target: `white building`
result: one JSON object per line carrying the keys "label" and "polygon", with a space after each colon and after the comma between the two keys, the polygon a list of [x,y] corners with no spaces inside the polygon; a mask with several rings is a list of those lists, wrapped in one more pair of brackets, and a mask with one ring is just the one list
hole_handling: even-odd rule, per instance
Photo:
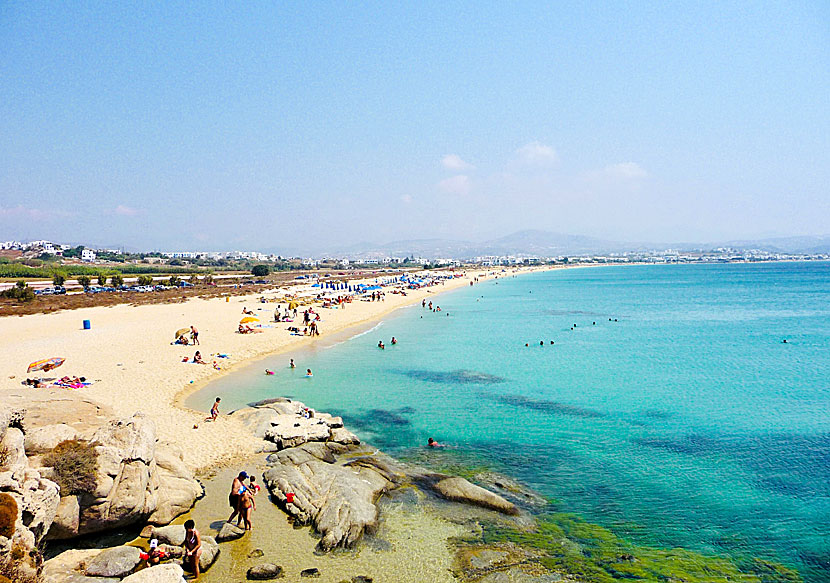
{"label": "white building", "polygon": [[95,251],[91,249],[85,248],[81,251],[81,260],[87,262],[91,262],[95,261],[96,257]]}

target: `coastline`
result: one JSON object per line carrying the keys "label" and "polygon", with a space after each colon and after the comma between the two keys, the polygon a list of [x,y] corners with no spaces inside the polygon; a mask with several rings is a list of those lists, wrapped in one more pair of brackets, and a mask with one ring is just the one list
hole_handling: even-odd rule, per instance
{"label": "coastline", "polygon": [[[281,298],[288,290],[281,288],[272,293],[207,299],[192,299],[185,302],[136,306],[118,305],[0,319],[4,332],[0,337],[0,349],[7,356],[0,365],[0,396],[4,401],[21,404],[44,390],[22,385],[27,365],[37,359],[59,356],[67,358],[65,364],[51,373],[43,374],[44,380],[64,376],[84,376],[94,384],[78,389],[51,389],[65,393],[67,400],[84,399],[97,402],[121,418],[139,411],[146,413],[156,424],[160,439],[185,444],[185,463],[195,471],[231,461],[241,454],[255,451],[256,443],[233,419],[222,414],[216,423],[203,424],[206,412],[195,411],[184,404],[186,398],[218,378],[265,357],[312,345],[316,338],[290,335],[283,329],[293,324],[269,323],[276,303],[259,303],[259,297]],[[385,301],[375,302],[354,301],[344,309],[320,309],[322,338],[376,322],[396,310],[468,285],[472,279],[537,272],[551,268],[540,266],[502,273],[496,269],[468,271],[463,276],[432,287],[408,290],[406,296],[387,293]],[[240,335],[235,331],[243,307],[256,310],[264,327],[259,334]],[[171,346],[173,330],[194,324],[200,331],[200,346]],[[181,360],[190,357],[199,349],[209,365],[195,365]],[[308,294],[319,291],[306,284],[293,289]],[[91,330],[82,330],[82,320],[91,320]],[[216,370],[210,365],[214,360],[222,370]],[[216,358],[215,354],[228,354],[230,358]]]}

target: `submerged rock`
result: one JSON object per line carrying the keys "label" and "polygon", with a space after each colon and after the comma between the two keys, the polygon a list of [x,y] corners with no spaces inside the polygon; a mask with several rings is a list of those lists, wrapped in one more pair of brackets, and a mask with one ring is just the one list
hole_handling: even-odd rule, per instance
{"label": "submerged rock", "polygon": [[498,495],[459,477],[446,477],[431,484],[432,489],[441,496],[452,501],[466,503],[498,511],[510,515],[516,515],[520,512],[515,505]]}
{"label": "submerged rock", "polygon": [[246,574],[246,578],[250,580],[268,580],[283,577],[283,569],[282,567],[272,563],[264,563],[259,565],[249,568]]}
{"label": "submerged rock", "polygon": [[226,521],[222,526],[215,539],[219,542],[224,542],[237,539],[243,537],[246,531],[242,528]]}
{"label": "submerged rock", "polygon": [[310,569],[305,569],[300,572],[301,577],[311,578],[315,578],[320,577],[321,574],[317,568],[308,568]]}

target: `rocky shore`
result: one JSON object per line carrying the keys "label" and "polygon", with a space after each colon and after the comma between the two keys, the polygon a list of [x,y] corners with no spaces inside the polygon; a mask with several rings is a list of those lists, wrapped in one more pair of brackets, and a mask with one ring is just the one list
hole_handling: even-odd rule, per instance
{"label": "rocky shore", "polygon": [[[75,423],[54,422],[60,416],[44,402],[29,403],[30,408],[0,408],[0,517],[0,575],[16,583],[96,583],[182,580],[180,561],[184,527],[167,524],[189,510],[203,494],[203,487],[183,461],[180,446],[157,439],[154,422],[140,412],[123,419],[109,418],[99,406],[80,398],[73,401],[73,408],[82,412]],[[377,530],[380,516],[379,501],[383,495],[402,488],[419,488],[443,499],[484,508],[512,517],[520,512],[516,505],[495,493],[462,479],[402,464],[363,443],[344,426],[341,418],[311,410],[302,403],[281,398],[255,404],[230,414],[260,443],[255,453],[267,454],[262,479],[273,501],[296,526],[309,525],[319,537],[318,551],[354,547],[365,533]],[[140,556],[142,543],[105,548],[68,550],[45,562],[41,550],[47,541],[70,541],[80,536],[131,529],[158,540],[172,562],[147,569]],[[220,554],[220,544],[243,537],[246,532],[221,522],[213,536],[203,531],[202,570],[208,570]],[[283,568],[264,563],[251,566],[250,579],[276,578]],[[96,413],[92,419],[82,414],[85,408]]]}

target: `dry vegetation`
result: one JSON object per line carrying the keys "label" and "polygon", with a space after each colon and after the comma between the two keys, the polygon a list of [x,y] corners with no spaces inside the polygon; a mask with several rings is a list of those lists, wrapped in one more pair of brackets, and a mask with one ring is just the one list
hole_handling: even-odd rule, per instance
{"label": "dry vegetation", "polygon": [[53,479],[60,487],[62,496],[88,493],[94,490],[96,485],[97,452],[92,444],[86,441],[74,439],[61,442],[52,450],[44,456],[44,464],[53,468]]}

